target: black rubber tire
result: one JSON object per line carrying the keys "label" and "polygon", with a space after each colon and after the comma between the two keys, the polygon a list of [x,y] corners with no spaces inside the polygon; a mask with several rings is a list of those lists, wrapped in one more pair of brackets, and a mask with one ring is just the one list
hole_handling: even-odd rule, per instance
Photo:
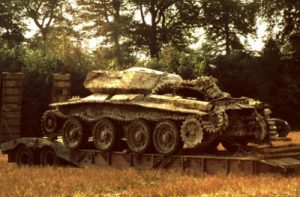
{"label": "black rubber tire", "polygon": [[49,147],[45,148],[44,147],[41,151],[40,156],[40,164],[43,166],[60,166],[61,164],[61,159],[58,157],[53,149]]}
{"label": "black rubber tire", "polygon": [[275,123],[277,128],[278,136],[281,137],[287,137],[291,129],[290,125],[285,121],[280,119],[275,119]]}
{"label": "black rubber tire", "polygon": [[34,165],[34,154],[32,150],[26,146],[24,145],[22,145],[18,147],[15,154],[15,160],[18,166],[30,166]]}

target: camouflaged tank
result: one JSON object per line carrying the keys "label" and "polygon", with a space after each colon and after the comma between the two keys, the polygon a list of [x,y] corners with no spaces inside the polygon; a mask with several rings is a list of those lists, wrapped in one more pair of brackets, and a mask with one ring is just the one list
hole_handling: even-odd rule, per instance
{"label": "camouflaged tank", "polygon": [[[88,74],[84,83],[85,87],[94,94],[84,98],[73,98],[66,102],[49,104],[53,109],[46,112],[42,118],[42,127],[46,136],[55,137],[61,135],[66,146],[71,149],[83,148],[91,140],[97,148],[103,151],[112,151],[119,147],[121,142],[126,142],[126,146],[134,153],[155,152],[162,154],[174,154],[183,148],[199,152],[214,150],[220,141],[226,149],[232,151],[250,142],[255,143],[269,143],[271,138],[286,134],[289,130],[286,122],[268,117],[270,113],[269,109],[262,107],[261,103],[249,98],[232,98],[228,93],[222,92],[216,84],[217,80],[212,77],[205,76],[192,80],[183,80],[179,75],[162,72],[145,68],[134,67],[123,71],[93,71]],[[279,128],[278,123],[282,126],[280,132]]]}

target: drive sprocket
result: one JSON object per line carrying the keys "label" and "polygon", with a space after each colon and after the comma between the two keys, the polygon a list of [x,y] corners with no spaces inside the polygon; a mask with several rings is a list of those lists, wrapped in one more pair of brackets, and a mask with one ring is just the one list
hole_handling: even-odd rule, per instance
{"label": "drive sprocket", "polygon": [[199,120],[195,117],[189,117],[183,122],[181,128],[180,133],[182,141],[186,144],[188,148],[193,148],[195,147],[202,142],[203,136],[203,127]]}

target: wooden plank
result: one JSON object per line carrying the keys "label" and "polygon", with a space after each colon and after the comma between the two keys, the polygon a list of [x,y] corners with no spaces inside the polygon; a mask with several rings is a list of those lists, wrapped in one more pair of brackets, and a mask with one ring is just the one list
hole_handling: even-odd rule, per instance
{"label": "wooden plank", "polygon": [[53,81],[70,81],[71,79],[71,75],[69,74],[62,75],[60,74],[53,74]]}
{"label": "wooden plank", "polygon": [[18,87],[22,87],[22,81],[10,80],[3,80],[2,85],[4,89],[8,87],[9,88],[13,88],[11,87],[15,88]]}
{"label": "wooden plank", "polygon": [[15,112],[16,111],[20,111],[21,109],[21,105],[19,104],[9,104],[11,103],[5,104],[3,102],[2,109],[4,113],[8,111],[11,111],[9,112],[14,111]]}
{"label": "wooden plank", "polygon": [[2,108],[1,117],[1,140],[5,139],[3,138],[9,139],[13,139],[20,136],[21,130],[20,132],[21,122],[21,113],[22,91],[22,84],[23,80],[22,75],[21,73],[2,73],[2,81],[1,94],[2,92],[1,99]]}
{"label": "wooden plank", "polygon": [[16,127],[21,126],[21,122],[19,118],[19,120],[17,119],[2,119],[5,127],[7,125],[9,127]]}
{"label": "wooden plank", "polygon": [[21,117],[21,112],[17,111],[18,112],[8,112],[2,113],[3,118],[8,119],[20,119]]}
{"label": "wooden plank", "polygon": [[22,99],[22,97],[20,96],[4,96],[2,99],[2,103],[5,104],[17,104],[21,103]]}
{"label": "wooden plank", "polygon": [[12,80],[22,80],[22,73],[14,73],[2,72],[2,79],[5,80],[9,79]]}
{"label": "wooden plank", "polygon": [[12,135],[16,135],[20,134],[20,128],[18,127],[9,127],[9,131],[5,126],[2,131],[2,135],[7,136]]}
{"label": "wooden plank", "polygon": [[69,97],[71,96],[57,96],[57,102],[63,102],[71,98]]}
{"label": "wooden plank", "polygon": [[22,94],[22,89],[20,88],[3,88],[2,92],[3,96],[21,96]]}
{"label": "wooden plank", "polygon": [[53,81],[53,87],[56,88],[70,88],[71,87],[71,83],[68,81]]}

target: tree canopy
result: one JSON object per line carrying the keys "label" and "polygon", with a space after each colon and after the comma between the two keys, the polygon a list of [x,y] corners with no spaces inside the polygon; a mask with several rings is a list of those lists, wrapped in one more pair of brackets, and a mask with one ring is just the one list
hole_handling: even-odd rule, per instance
{"label": "tree canopy", "polygon": [[[188,79],[194,78],[200,75],[212,75],[219,79],[219,83],[222,88],[235,96],[249,96],[268,102],[273,108],[275,114],[290,121],[294,125],[299,126],[300,88],[300,2],[296,0],[177,0],[9,0],[0,0],[0,71],[23,71],[25,83],[24,101],[26,117],[38,120],[42,112],[46,110],[49,96],[44,92],[49,86],[49,77],[51,73],[72,73],[72,93],[83,95],[88,93],[82,88],[83,79],[89,69],[122,69],[134,66],[143,66],[179,74]],[[261,51],[254,51],[248,42],[254,39],[259,29],[257,20],[263,21],[268,27],[264,37],[264,46]],[[25,123],[25,127],[38,129],[40,121]],[[99,44],[94,43],[94,48],[89,48],[86,43],[96,42],[100,40]],[[32,33],[33,29],[37,29],[36,34]],[[39,87],[31,85],[39,83]]]}

